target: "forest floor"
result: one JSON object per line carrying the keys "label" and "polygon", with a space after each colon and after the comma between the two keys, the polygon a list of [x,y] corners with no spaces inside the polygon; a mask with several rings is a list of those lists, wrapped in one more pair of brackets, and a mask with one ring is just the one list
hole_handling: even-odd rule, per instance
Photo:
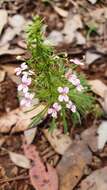
{"label": "forest floor", "polygon": [[[107,1],[105,0],[92,0],[40,0],[1,0],[0,3],[0,190],[33,190],[37,188],[41,180],[37,176],[44,179],[44,176],[38,169],[40,163],[48,169],[48,163],[51,167],[51,181],[49,177],[49,181],[54,185],[45,187],[40,186],[37,190],[107,190],[107,128],[107,46]],[[81,125],[77,125],[75,128],[69,123],[70,128],[69,133],[65,134],[60,130],[56,129],[51,136],[47,129],[48,123],[48,118],[45,118],[43,122],[37,126],[33,126],[33,128],[29,130],[29,125],[32,115],[38,113],[42,108],[41,104],[36,113],[25,113],[24,110],[19,107],[19,103],[17,91],[17,85],[19,81],[15,74],[15,68],[18,66],[29,56],[27,50],[25,36],[25,28],[31,21],[34,15],[39,15],[44,18],[44,22],[47,26],[46,31],[46,38],[53,44],[56,53],[63,52],[67,54],[68,58],[76,58],[84,60],[84,66],[79,67],[79,72],[84,73],[92,88],[92,93],[96,100],[97,111],[94,115],[90,113],[82,121]],[[33,177],[29,161],[30,153],[26,151],[23,138],[27,141],[31,150],[35,147],[38,148],[33,152],[36,156],[38,151],[42,161],[38,160],[30,158],[33,162],[38,164],[33,169],[37,170],[35,180]],[[22,56],[18,59],[15,57],[20,55]]]}

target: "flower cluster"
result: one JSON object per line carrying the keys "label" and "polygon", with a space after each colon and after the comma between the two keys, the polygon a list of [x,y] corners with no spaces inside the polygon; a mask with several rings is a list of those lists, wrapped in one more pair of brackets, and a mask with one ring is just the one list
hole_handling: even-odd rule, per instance
{"label": "flower cluster", "polygon": [[65,75],[66,79],[75,86],[77,87],[75,88],[79,91],[82,91],[83,90],[83,86],[81,85],[80,81],[75,74],[74,75],[70,69]]}
{"label": "flower cluster", "polygon": [[25,62],[21,64],[21,66],[15,69],[15,72],[17,76],[21,76],[21,84],[18,85],[18,91],[22,91],[23,93],[23,97],[20,103],[21,106],[27,106],[27,107],[31,105],[33,97],[34,97],[34,94],[30,93],[29,92],[29,86],[30,86],[32,81],[30,75],[31,75],[34,73],[30,70],[28,70],[28,66]]}
{"label": "flower cluster", "polygon": [[[69,94],[69,88],[67,87],[58,87],[58,89],[57,89],[60,94],[59,93],[58,100],[60,102],[65,102],[66,104],[66,108],[70,109],[74,114],[76,111],[76,107],[74,103],[70,100],[69,99],[68,92]],[[83,90],[83,86],[81,85],[80,81],[75,74],[73,74],[71,69],[69,69],[69,70],[65,75],[66,79],[75,86],[77,87],[75,88],[79,91],[82,91]],[[57,114],[61,109],[61,105],[58,103],[54,103],[51,109],[50,107],[48,110],[48,114],[51,114],[53,118],[57,118]],[[72,59],[69,61],[77,65],[82,65],[84,64],[77,59]]]}
{"label": "flower cluster", "polygon": [[49,108],[48,110],[48,114],[51,114],[53,118],[57,118],[57,114],[61,109],[61,104],[60,106],[57,102],[53,104],[52,108]]}
{"label": "flower cluster", "polygon": [[[69,100],[69,95],[68,97],[69,89],[68,87],[58,87],[58,92],[60,93],[58,97],[59,102],[65,102],[66,104],[66,108],[70,109],[74,114],[76,111],[76,107],[73,102]],[[48,110],[48,114],[51,114],[53,118],[57,118],[57,115],[58,113],[61,109],[61,105],[58,103],[54,103],[51,109],[50,107]]]}
{"label": "flower cluster", "polygon": [[58,91],[60,94],[58,98],[59,101],[61,102],[66,101],[64,102],[68,102],[69,98],[67,94],[68,94],[69,90],[69,88],[67,87],[58,87]]}

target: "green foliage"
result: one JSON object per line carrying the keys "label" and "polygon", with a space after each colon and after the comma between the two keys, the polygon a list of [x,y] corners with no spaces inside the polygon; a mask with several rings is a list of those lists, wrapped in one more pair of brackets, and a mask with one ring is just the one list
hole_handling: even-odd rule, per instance
{"label": "green foliage", "polygon": [[[68,94],[71,101],[74,102],[77,108],[77,112],[73,113],[69,110],[70,113],[72,117],[74,124],[81,121],[80,120],[81,116],[85,116],[87,113],[91,112],[93,108],[93,104],[94,100],[90,94],[90,88],[87,84],[85,78],[78,73],[76,71],[76,67],[78,66],[71,63],[70,64],[65,56],[55,55],[54,50],[50,45],[45,43],[45,39],[44,34],[42,27],[42,21],[39,17],[35,17],[32,24],[28,27],[27,32],[27,41],[28,49],[31,53],[31,57],[27,62],[30,68],[34,71],[35,75],[34,74],[33,79],[31,91],[33,91],[34,92],[36,97],[39,98],[40,102],[46,103],[46,107],[44,111],[37,116],[33,118],[33,123],[38,123],[50,107],[56,102],[58,102],[58,95],[59,97],[58,87],[69,87],[69,92]],[[70,83],[65,77],[65,73],[70,69],[72,69],[72,72],[76,74],[80,80],[82,85],[85,89],[81,92],[78,92],[75,87],[75,86]],[[68,109],[67,110],[66,105],[64,102],[60,102],[62,108],[59,113],[58,115],[58,119],[63,121],[64,130],[65,132],[67,131],[67,127]],[[56,123],[55,125],[56,120],[57,119],[53,118],[52,123],[52,128],[56,128]]]}

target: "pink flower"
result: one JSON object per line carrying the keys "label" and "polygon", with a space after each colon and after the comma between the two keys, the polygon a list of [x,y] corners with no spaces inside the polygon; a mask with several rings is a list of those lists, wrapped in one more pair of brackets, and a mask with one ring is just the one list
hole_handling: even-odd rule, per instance
{"label": "pink flower", "polygon": [[75,86],[80,84],[80,80],[78,79],[76,75],[72,74],[69,78],[68,81],[72,83],[74,86],[75,84]]}
{"label": "pink flower", "polygon": [[52,108],[49,108],[48,110],[48,114],[51,114],[53,118],[57,118],[57,111],[58,113],[61,109],[61,104],[60,106],[57,102],[53,104]]}
{"label": "pink flower", "polygon": [[21,73],[22,71],[22,70],[19,66],[18,68],[15,69],[15,72],[18,77]]}
{"label": "pink flower", "polygon": [[22,82],[18,87],[18,91],[24,90],[23,91],[25,94],[28,90],[28,87],[31,83],[31,78],[28,78],[25,74],[22,78]]}
{"label": "pink flower", "polygon": [[79,91],[82,91],[83,89],[83,87],[80,83],[80,81],[75,74],[71,74],[73,73],[69,71],[69,74],[68,71],[65,75],[65,76],[68,80],[70,82],[75,86],[77,87],[75,88]]}
{"label": "pink flower", "polygon": [[22,71],[27,69],[28,67],[25,62],[21,64],[21,66],[15,69],[16,75],[19,76],[22,72]]}
{"label": "pink flower", "polygon": [[76,89],[81,92],[84,88],[83,87],[80,83],[79,85],[77,85]]}
{"label": "pink flower", "polygon": [[66,104],[66,107],[72,111],[74,114],[76,111],[76,106],[72,103],[74,102],[70,101]]}
{"label": "pink flower", "polygon": [[26,70],[28,67],[26,63],[25,62],[21,64],[21,68],[22,70]]}
{"label": "pink flower", "polygon": [[20,105],[23,106],[27,107],[31,106],[33,97],[34,97],[34,94],[28,93],[28,91],[25,95],[25,97],[21,100]]}
{"label": "pink flower", "polygon": [[84,63],[83,63],[78,59],[74,58],[76,59],[70,59],[70,63],[71,62],[77,65],[84,65]]}
{"label": "pink flower", "polygon": [[29,71],[23,71],[22,74],[27,76],[31,76],[35,74],[34,73],[32,70],[27,70]]}
{"label": "pink flower", "polygon": [[69,91],[69,88],[67,87],[58,87],[58,91],[60,94],[58,98],[58,99],[61,103],[63,101],[67,102],[69,99],[68,95],[67,95]]}

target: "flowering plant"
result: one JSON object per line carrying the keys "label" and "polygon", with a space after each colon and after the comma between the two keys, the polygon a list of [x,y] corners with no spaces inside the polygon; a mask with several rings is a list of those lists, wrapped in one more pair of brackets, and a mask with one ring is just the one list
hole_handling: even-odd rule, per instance
{"label": "flowering plant", "polygon": [[61,120],[63,121],[64,131],[67,132],[67,119],[72,118],[73,125],[80,120],[81,116],[84,116],[92,110],[93,104],[93,99],[90,94],[90,88],[87,83],[84,77],[79,73],[75,71],[78,66],[84,64],[77,59],[71,59],[69,62],[65,55],[56,55],[51,45],[46,43],[42,28],[42,22],[40,18],[36,17],[33,22],[28,28],[27,33],[28,38],[27,39],[28,50],[29,50],[31,54],[31,58],[26,61],[26,63],[22,63],[20,67],[16,69],[16,73],[18,76],[21,75],[21,79],[22,81],[18,88],[19,91],[23,91],[24,98],[20,101],[22,106],[28,106],[32,103],[32,99],[37,96],[38,100],[46,105],[43,111],[33,118],[32,124],[34,123],[38,124],[45,114],[48,113],[48,115],[52,117],[51,127],[54,128],[56,127],[56,123]]}

